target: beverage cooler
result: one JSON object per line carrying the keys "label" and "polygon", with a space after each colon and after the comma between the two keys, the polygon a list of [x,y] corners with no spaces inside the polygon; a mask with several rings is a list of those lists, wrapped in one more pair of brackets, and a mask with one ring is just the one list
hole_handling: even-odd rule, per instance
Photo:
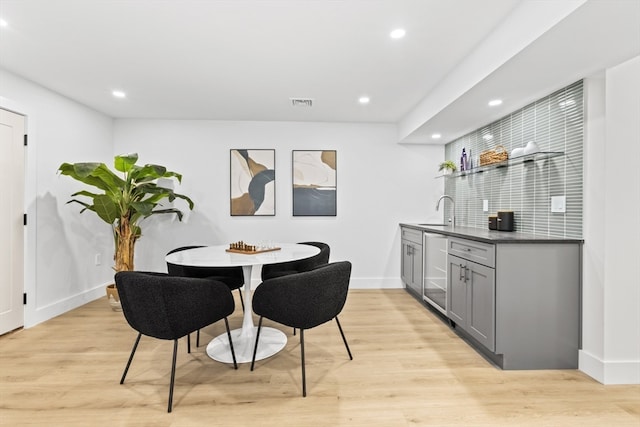
{"label": "beverage cooler", "polygon": [[447,292],[447,250],[448,238],[443,235],[425,232],[423,246],[424,261],[423,276],[423,300],[429,304],[446,316]]}

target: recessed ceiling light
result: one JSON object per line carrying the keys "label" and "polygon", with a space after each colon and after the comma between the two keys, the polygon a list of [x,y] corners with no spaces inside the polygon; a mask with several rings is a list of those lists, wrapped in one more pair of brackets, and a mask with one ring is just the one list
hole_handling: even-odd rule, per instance
{"label": "recessed ceiling light", "polygon": [[370,102],[370,98],[367,96],[361,96],[358,100],[359,103],[362,104],[368,104]]}
{"label": "recessed ceiling light", "polygon": [[496,106],[501,105],[503,101],[500,99],[495,99],[488,102],[489,107],[490,106]]}
{"label": "recessed ceiling light", "polygon": [[113,92],[112,90],[112,95],[117,98],[124,98],[126,97],[126,93],[122,91],[118,90],[114,90]]}
{"label": "recessed ceiling light", "polygon": [[439,139],[441,138],[441,134],[437,133],[435,133],[431,135],[431,138],[434,139]]}
{"label": "recessed ceiling light", "polygon": [[390,37],[394,39],[400,39],[404,37],[406,33],[405,29],[399,28],[394,30],[390,33]]}
{"label": "recessed ceiling light", "polygon": [[3,19],[0,19],[0,27],[6,27],[8,26],[8,22]]}

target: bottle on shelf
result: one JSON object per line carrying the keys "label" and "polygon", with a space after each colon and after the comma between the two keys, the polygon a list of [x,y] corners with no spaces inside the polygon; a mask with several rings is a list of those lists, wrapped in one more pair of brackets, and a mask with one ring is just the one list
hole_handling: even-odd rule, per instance
{"label": "bottle on shelf", "polygon": [[460,162],[460,170],[463,171],[467,170],[467,157],[465,148],[463,148],[462,151]]}

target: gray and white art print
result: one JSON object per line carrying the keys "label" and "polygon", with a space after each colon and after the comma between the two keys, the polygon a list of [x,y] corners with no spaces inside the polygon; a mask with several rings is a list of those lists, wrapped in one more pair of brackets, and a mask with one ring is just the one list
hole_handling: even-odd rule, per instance
{"label": "gray and white art print", "polygon": [[333,150],[294,150],[292,154],[293,194],[293,216],[337,216],[337,152]]}

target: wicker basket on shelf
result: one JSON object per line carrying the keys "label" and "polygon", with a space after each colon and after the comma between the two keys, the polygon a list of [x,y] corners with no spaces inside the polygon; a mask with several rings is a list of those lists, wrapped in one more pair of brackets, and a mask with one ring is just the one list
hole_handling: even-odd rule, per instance
{"label": "wicker basket on shelf", "polygon": [[508,153],[505,148],[501,144],[494,149],[481,152],[479,156],[480,166],[490,165],[490,164],[502,162],[508,160]]}

